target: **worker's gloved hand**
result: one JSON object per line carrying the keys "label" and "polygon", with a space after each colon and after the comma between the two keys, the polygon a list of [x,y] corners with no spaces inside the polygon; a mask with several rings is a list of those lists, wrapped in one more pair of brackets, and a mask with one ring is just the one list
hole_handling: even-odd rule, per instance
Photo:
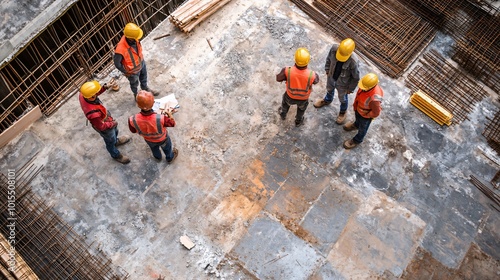
{"label": "worker's gloved hand", "polygon": [[104,83],[102,87],[106,90],[110,89],[109,88],[108,84],[106,83]]}

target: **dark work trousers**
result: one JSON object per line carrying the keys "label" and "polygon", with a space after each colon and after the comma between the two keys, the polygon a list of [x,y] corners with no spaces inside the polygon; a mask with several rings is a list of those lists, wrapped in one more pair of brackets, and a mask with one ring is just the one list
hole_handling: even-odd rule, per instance
{"label": "dark work trousers", "polygon": [[353,141],[357,144],[358,144],[364,141],[363,140],[367,132],[372,120],[371,118],[365,118],[360,115],[356,110],[355,113],[355,122],[354,124],[357,129],[358,127],[358,132],[353,139]]}
{"label": "dark work trousers", "polygon": [[295,118],[295,122],[300,122],[302,119],[307,108],[309,103],[309,99],[303,100],[298,100],[290,98],[286,92],[283,95],[281,108],[279,114],[280,112],[281,117],[285,118],[287,114],[291,105],[297,105],[297,112]]}
{"label": "dark work trousers", "polygon": [[140,84],[141,89],[146,90],[148,90],[148,77],[146,65],[145,61],[143,59],[142,63],[142,67],[139,73],[130,75],[127,77],[129,81],[130,85],[130,87],[133,93],[135,98],[138,92],[138,88]]}

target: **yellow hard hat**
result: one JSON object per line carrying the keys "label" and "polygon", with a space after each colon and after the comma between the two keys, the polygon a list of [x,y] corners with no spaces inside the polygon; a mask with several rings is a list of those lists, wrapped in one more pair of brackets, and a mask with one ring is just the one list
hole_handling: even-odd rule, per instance
{"label": "yellow hard hat", "polygon": [[129,23],[125,26],[124,30],[124,34],[126,38],[135,39],[135,40],[139,40],[141,39],[143,35],[143,31],[140,27],[133,23]]}
{"label": "yellow hard hat", "polygon": [[90,98],[97,94],[101,89],[101,85],[96,81],[95,80],[93,81],[87,82],[82,85],[80,89],[80,91],[84,98]]}
{"label": "yellow hard hat", "polygon": [[358,87],[363,90],[366,91],[370,90],[378,84],[379,80],[377,75],[373,73],[369,73],[367,74],[361,78],[358,84]]}
{"label": "yellow hard hat", "polygon": [[336,52],[336,59],[341,62],[343,62],[347,61],[353,52],[355,48],[355,44],[353,40],[349,38],[342,40]]}
{"label": "yellow hard hat", "polygon": [[309,51],[305,48],[298,48],[295,53],[295,63],[298,67],[302,67],[307,66],[310,60],[310,55]]}

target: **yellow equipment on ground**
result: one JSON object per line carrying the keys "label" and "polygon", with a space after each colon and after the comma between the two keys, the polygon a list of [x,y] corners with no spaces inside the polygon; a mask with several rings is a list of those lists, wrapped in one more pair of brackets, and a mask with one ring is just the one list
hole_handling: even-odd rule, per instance
{"label": "yellow equipment on ground", "polygon": [[452,113],[450,112],[435,100],[423,92],[419,90],[413,94],[410,98],[410,103],[419,109],[435,121],[442,126],[444,124],[451,125],[451,121],[453,117]]}

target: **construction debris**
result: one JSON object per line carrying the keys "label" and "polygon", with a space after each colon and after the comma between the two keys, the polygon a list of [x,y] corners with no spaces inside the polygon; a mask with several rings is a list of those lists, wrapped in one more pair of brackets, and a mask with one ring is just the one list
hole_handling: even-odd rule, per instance
{"label": "construction debris", "polygon": [[492,205],[496,210],[500,212],[500,196],[494,192],[494,191],[489,188],[478,179],[472,175],[471,174],[469,181],[474,185],[489,198],[495,203],[497,207],[493,205]]}
{"label": "construction debris", "polygon": [[410,98],[410,103],[419,109],[435,121],[442,126],[445,124],[449,126],[453,117],[453,115],[440,104],[432,98],[423,92],[419,90],[413,94]]}
{"label": "construction debris", "polygon": [[169,19],[173,24],[186,33],[190,32],[194,27],[211,15],[230,1],[231,0],[189,0],[182,5],[170,15]]}
{"label": "construction debris", "polygon": [[190,250],[196,245],[188,238],[190,237],[185,236],[181,236],[180,239],[181,244],[187,248],[189,250]]}

